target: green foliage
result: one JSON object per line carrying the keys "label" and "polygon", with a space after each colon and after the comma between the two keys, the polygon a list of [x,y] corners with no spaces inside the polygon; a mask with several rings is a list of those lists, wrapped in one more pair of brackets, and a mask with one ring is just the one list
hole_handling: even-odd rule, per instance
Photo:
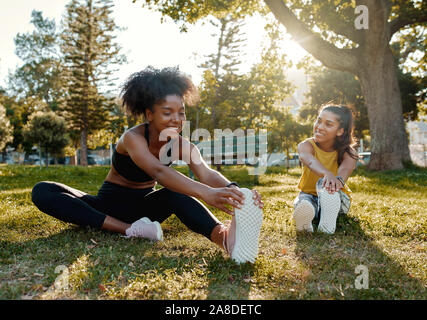
{"label": "green foliage", "polygon": [[176,22],[182,22],[181,30],[186,31],[187,27],[186,22],[193,24],[200,19],[211,15],[217,18],[223,18],[231,13],[234,18],[240,18],[258,11],[264,11],[263,4],[257,0],[247,0],[243,1],[235,0],[192,0],[188,1],[174,0],[146,0],[142,1],[132,0],[143,6],[160,11],[163,16],[168,16]]}
{"label": "green foliage", "polygon": [[127,60],[120,53],[121,48],[115,41],[115,32],[119,30],[112,17],[112,10],[113,4],[111,0],[73,0],[67,5],[63,25],[63,31],[61,35],[61,47],[65,62],[65,78],[68,90],[65,104],[62,110],[65,117],[70,124],[70,128],[80,134],[83,159],[81,163],[86,166],[85,156],[87,152],[87,140],[89,135],[107,126],[110,113],[114,109],[116,102],[111,96],[109,89],[112,85],[114,68]]}
{"label": "green foliage", "polygon": [[262,50],[260,61],[252,66],[247,81],[248,86],[246,88],[248,96],[242,103],[243,109],[243,113],[246,119],[241,121],[244,128],[254,128],[258,127],[266,129],[269,127],[270,117],[276,104],[281,102],[287,97],[291,95],[294,89],[293,85],[287,80],[286,71],[292,65],[287,61],[286,55],[281,52],[278,42],[282,39],[277,23],[270,23],[265,26],[268,36],[269,41]]}
{"label": "green foliage", "polygon": [[[32,114],[29,119],[23,130],[24,139],[29,142],[35,144],[44,149],[46,153],[61,154],[69,141],[66,133],[67,129],[65,119],[57,115],[53,111],[45,112],[38,111]],[[46,161],[46,166],[48,165],[48,161]]]}
{"label": "green foliage", "polygon": [[61,58],[59,54],[59,34],[56,28],[55,21],[43,18],[42,12],[33,10],[31,16],[31,22],[34,26],[35,30],[31,33],[18,34],[15,38],[15,51],[18,57],[23,61],[23,65],[15,70],[15,72],[9,75],[9,81],[8,86],[11,92],[15,94],[18,98],[34,103],[43,102],[49,110],[57,110],[64,93],[64,84],[62,81],[62,67]]}
{"label": "green foliage", "polygon": [[236,75],[237,67],[241,62],[242,53],[241,48],[245,40],[242,36],[240,29],[244,23],[240,20],[235,18],[231,15],[226,15],[228,16],[215,20],[211,18],[210,23],[217,28],[217,34],[213,35],[217,40],[217,47],[215,52],[207,56],[205,62],[199,66],[205,70],[203,80],[201,86],[200,102],[195,114],[196,118],[196,127],[203,127],[210,131],[212,136],[215,128],[234,128],[235,120],[229,117],[233,106],[229,100],[236,94],[232,91],[240,77]]}
{"label": "green foliage", "polygon": [[[229,128],[233,130],[240,128],[244,130],[257,128],[264,129],[270,128],[272,124],[271,114],[273,113],[274,105],[282,101],[291,94],[293,87],[286,78],[286,69],[289,65],[284,54],[281,54],[278,45],[280,38],[277,25],[271,24],[266,26],[270,40],[263,49],[259,62],[253,65],[250,71],[246,74],[236,74],[230,71],[222,74],[217,78],[213,70],[205,70],[200,89],[201,100],[197,109],[188,108],[188,118],[200,125],[197,126],[210,130],[212,136],[214,128]],[[212,106],[215,106],[215,126],[212,121],[213,115]]]}
{"label": "green foliage", "polygon": [[6,144],[13,141],[13,137],[12,132],[13,134],[13,129],[8,118],[6,116],[6,110],[3,105],[0,104],[0,151],[1,151],[5,148]]}
{"label": "green foliage", "polygon": [[296,152],[298,143],[302,141],[306,137],[310,135],[312,127],[311,124],[302,124],[296,121],[290,110],[276,107],[271,114],[271,121],[269,125],[268,147],[270,152],[278,152],[285,151],[285,152],[289,161],[290,150]]}

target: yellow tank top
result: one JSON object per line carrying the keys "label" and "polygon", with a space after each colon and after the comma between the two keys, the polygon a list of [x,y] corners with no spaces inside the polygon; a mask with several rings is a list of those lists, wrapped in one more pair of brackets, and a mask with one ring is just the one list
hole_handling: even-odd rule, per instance
{"label": "yellow tank top", "polygon": [[[314,156],[326,169],[330,171],[336,176],[338,172],[338,152],[336,151],[328,152],[324,151],[317,146],[313,137],[306,140],[308,140],[314,149]],[[302,174],[298,184],[298,188],[303,192],[315,195],[317,195],[316,188],[316,183],[321,177],[316,174],[307,167],[308,166],[303,165]],[[352,199],[350,195],[351,191],[346,184],[342,190]]]}

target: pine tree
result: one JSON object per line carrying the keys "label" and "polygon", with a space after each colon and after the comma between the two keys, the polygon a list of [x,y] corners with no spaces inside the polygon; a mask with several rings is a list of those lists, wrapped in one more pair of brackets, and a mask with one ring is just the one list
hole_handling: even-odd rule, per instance
{"label": "pine tree", "polygon": [[[238,71],[238,67],[242,62],[242,48],[246,40],[241,30],[244,24],[243,20],[234,18],[231,14],[215,20],[211,19],[210,23],[218,30],[218,34],[214,34],[218,39],[217,51],[207,56],[207,60],[199,66],[204,69],[210,70],[216,82],[215,87],[209,93],[205,95],[205,100],[201,101],[202,108],[204,104],[209,109],[211,116],[211,124],[210,128],[212,131],[219,126],[220,118],[225,116],[220,109],[225,97],[218,94],[221,90],[218,88],[226,82],[225,79]],[[205,73],[205,77],[210,76]]]}
{"label": "pine tree", "polygon": [[71,129],[80,131],[80,146],[81,150],[80,159],[81,165],[87,166],[87,143],[88,135],[106,126],[109,119],[109,115],[115,104],[114,98],[106,98],[112,95],[107,89],[114,84],[112,76],[115,70],[111,67],[124,63],[126,59],[120,53],[121,48],[115,41],[114,31],[119,30],[111,16],[113,4],[111,0],[72,0],[66,7],[66,13],[63,24],[64,29],[62,35],[62,51],[64,55],[66,72],[66,78],[68,91],[63,113],[71,125]]}

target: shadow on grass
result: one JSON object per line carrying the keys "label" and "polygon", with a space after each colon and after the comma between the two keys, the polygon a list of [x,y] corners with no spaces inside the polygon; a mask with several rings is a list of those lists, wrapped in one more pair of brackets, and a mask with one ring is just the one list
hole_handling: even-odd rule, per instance
{"label": "shadow on grass", "polygon": [[392,187],[397,188],[401,188],[407,190],[413,190],[417,187],[427,187],[427,168],[412,166],[406,169],[399,170],[379,171],[372,171],[363,166],[361,166],[355,171],[354,175],[364,177],[370,179],[374,184],[379,185],[383,185]]}
{"label": "shadow on grass", "polygon": [[208,278],[209,282],[208,289],[208,295],[207,299],[223,299],[232,300],[236,299],[241,300],[248,300],[251,287],[251,278],[254,273],[254,265],[249,263],[238,265],[229,258],[225,258],[221,255],[218,255],[209,260],[208,265]]}
{"label": "shadow on grass", "polygon": [[[126,239],[117,234],[81,227],[72,227],[50,236],[19,242],[4,240],[0,241],[0,299],[20,299],[24,297],[35,299],[97,299],[101,298],[114,299],[199,299],[207,292],[207,299],[248,299],[251,284],[248,282],[253,272],[253,266],[249,264],[237,265],[218,251],[207,253],[203,250],[187,250],[185,243],[168,249],[161,243],[154,243],[141,239]],[[67,293],[55,289],[57,278],[64,269],[70,272],[69,283],[72,289]],[[195,278],[193,272],[196,270],[205,274]],[[114,293],[105,296],[106,287],[110,288]],[[186,289],[195,285],[195,290],[190,292]],[[173,228],[170,232],[179,234],[179,230]],[[193,283],[201,281],[200,285]]]}
{"label": "shadow on grass", "polygon": [[[425,299],[425,288],[422,281],[413,277],[405,271],[401,265],[390,257],[376,244],[374,239],[367,235],[356,220],[351,216],[339,216],[337,224],[337,229],[335,235],[328,235],[316,232],[312,234],[304,232],[298,233],[296,240],[297,244],[295,252],[299,258],[311,271],[306,283],[305,299]],[[367,274],[355,268],[361,265],[366,266],[368,278],[363,277]],[[367,285],[367,289],[359,288]],[[360,287],[356,289],[356,282]]]}
{"label": "shadow on grass", "polygon": [[[163,261],[168,261],[176,266],[179,265],[186,266],[183,268],[178,268],[175,270],[176,274],[181,274],[189,269],[193,269],[197,268],[203,271],[207,281],[207,299],[221,300],[223,299],[228,300],[239,299],[244,300],[248,299],[251,287],[251,277],[253,276],[255,268],[253,264],[247,263],[239,265],[233,261],[220,249],[206,238],[191,231],[181,223],[177,217],[173,215],[168,221],[169,225],[163,225],[165,234],[169,237],[176,238],[183,235],[186,232],[191,232],[193,239],[201,239],[196,248],[186,248],[192,243],[181,243],[173,250],[182,253],[176,258],[162,256],[159,258]],[[153,261],[154,268],[158,262]],[[164,272],[166,270],[156,269],[160,272]]]}
{"label": "shadow on grass", "polygon": [[[147,240],[137,239],[125,239],[119,235],[82,227],[74,227],[63,230],[56,234],[32,240],[16,242],[4,240],[0,241],[0,283],[1,287],[0,294],[0,299],[19,299],[24,295],[36,298],[42,295],[46,288],[52,287],[63,268],[73,268],[78,270],[74,280],[81,294],[88,294],[95,298],[100,293],[99,284],[113,279],[120,274],[120,270],[127,269],[130,255],[143,255],[146,250],[151,249],[153,244]],[[61,298],[61,296],[54,296],[53,298]],[[90,277],[86,277],[89,273]]]}

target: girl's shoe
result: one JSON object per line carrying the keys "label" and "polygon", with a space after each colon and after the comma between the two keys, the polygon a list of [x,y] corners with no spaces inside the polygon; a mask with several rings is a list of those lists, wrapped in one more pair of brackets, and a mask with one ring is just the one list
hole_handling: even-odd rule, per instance
{"label": "girl's shoe", "polygon": [[336,226],[337,217],[341,207],[341,198],[339,192],[334,192],[336,193],[330,194],[326,189],[321,189],[318,193],[319,200],[320,204],[320,219],[318,227],[318,231],[323,232],[328,234],[332,234],[335,232]]}
{"label": "girl's shoe", "polygon": [[132,223],[131,227],[126,230],[126,237],[139,237],[144,238],[155,241],[163,241],[163,233],[160,224],[156,221],[152,222],[148,217],[144,217]]}
{"label": "girl's shoe", "polygon": [[294,210],[293,218],[294,218],[296,225],[296,230],[299,231],[304,231],[313,232],[313,228],[312,221],[314,219],[315,215],[315,209],[311,203],[309,201],[305,200],[301,200]]}
{"label": "girl's shoe", "polygon": [[[246,188],[242,188],[239,190],[245,194],[245,201],[241,209],[236,208],[234,212],[235,213],[230,226],[227,231],[227,243],[225,244],[228,252],[231,252],[231,257],[237,264],[248,262],[254,263],[258,253],[258,246],[259,236],[263,218],[263,214],[262,209],[254,205],[252,191]],[[230,246],[229,242],[235,244]]]}

